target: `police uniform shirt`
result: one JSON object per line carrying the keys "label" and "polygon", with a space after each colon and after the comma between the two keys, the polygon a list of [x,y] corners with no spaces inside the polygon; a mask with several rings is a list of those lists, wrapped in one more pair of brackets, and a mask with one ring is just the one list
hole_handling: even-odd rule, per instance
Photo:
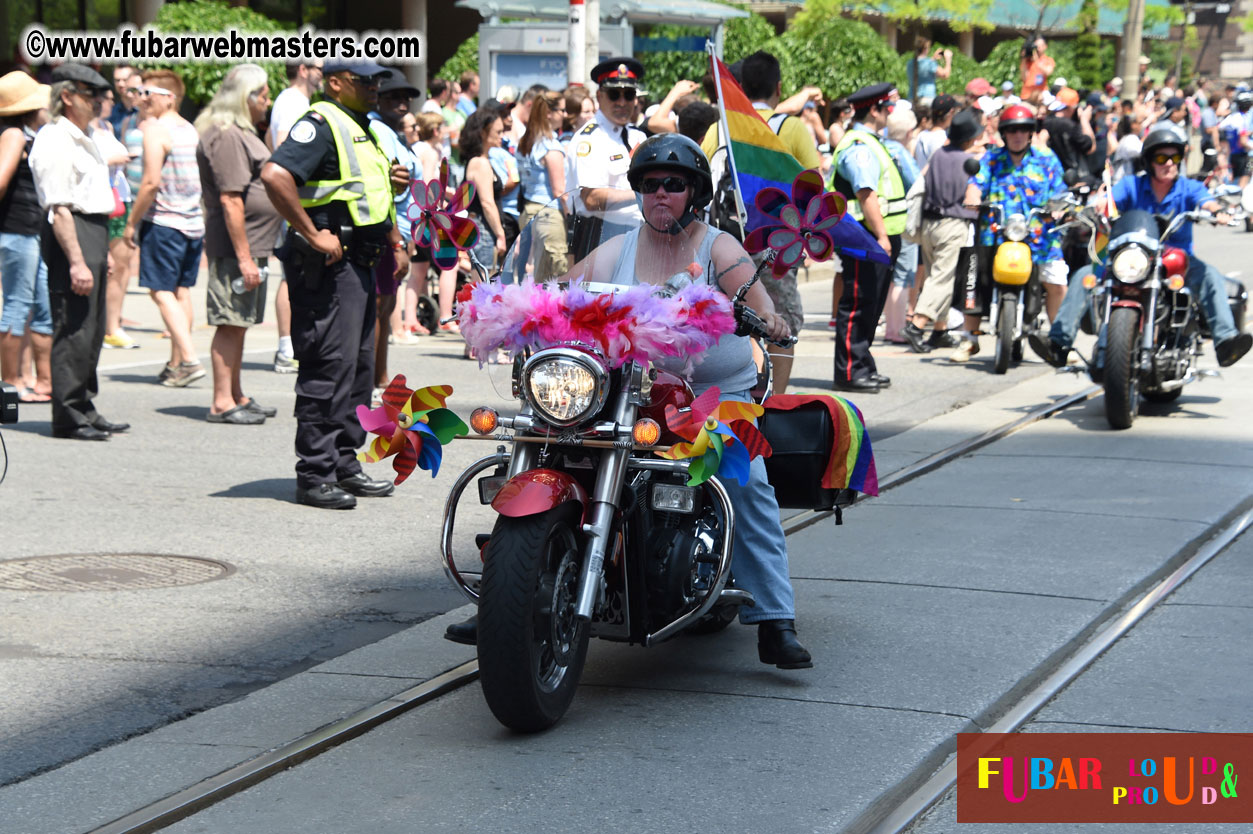
{"label": "police uniform shirt", "polygon": [[[275,150],[269,160],[290,172],[297,186],[301,187],[309,180],[320,181],[341,179],[338,156],[331,127],[322,115],[314,111],[309,111],[293,124],[286,141]],[[305,209],[317,229],[327,229],[338,232],[340,227],[353,225],[346,204],[336,201],[321,206],[309,207]],[[390,228],[390,220],[358,229],[367,237],[384,237]],[[327,101],[338,106],[364,129],[373,140],[367,115],[357,113],[328,99]]]}
{"label": "police uniform shirt", "polygon": [[606,118],[602,111],[598,111],[594,119],[574,134],[567,151],[573,161],[576,214],[599,216],[609,223],[617,225],[637,225],[642,222],[642,214],[634,202],[605,211],[591,212],[586,209],[579,189],[609,188],[632,192],[627,176],[632,150],[647,138],[642,132],[630,125],[626,126],[627,140],[623,140],[623,128],[615,125]]}
{"label": "police uniform shirt", "polygon": [[[863,188],[869,188],[877,193],[879,189],[882,172],[877,158],[872,150],[860,141],[840,152],[837,164],[837,172],[853,187],[853,199]],[[854,123],[852,130],[861,130],[876,136],[878,135],[861,123]]]}

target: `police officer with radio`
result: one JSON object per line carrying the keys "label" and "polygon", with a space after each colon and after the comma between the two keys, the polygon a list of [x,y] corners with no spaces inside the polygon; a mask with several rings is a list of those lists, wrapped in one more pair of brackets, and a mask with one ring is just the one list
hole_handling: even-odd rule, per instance
{"label": "police officer with radio", "polygon": [[407,250],[395,223],[393,196],[409,186],[409,175],[404,166],[392,164],[369,131],[367,114],[376,106],[378,81],[387,71],[376,63],[329,62],[324,65],[324,100],[316,103],[294,125],[261,173],[268,195],[290,226],[286,242],[275,255],[285,262],[290,285],[293,347],[300,364],[296,385],[297,502],[320,508],[350,509],[359,497],[389,496],[394,489],[392,482],[367,478],[355,456],[366,437],[354,413],[357,405],[368,404],[373,384],[376,306],[373,267],[388,248],[394,251],[398,275],[408,271]]}
{"label": "police officer with radio", "polygon": [[572,225],[572,247],[575,261],[580,260],[604,239],[637,228],[643,220],[627,176],[632,151],[646,138],[644,133],[628,124],[634,112],[639,83],[645,74],[641,63],[632,58],[618,57],[605,60],[593,68],[591,78],[598,86],[597,94],[598,108],[595,118],[574,134],[567,151],[573,175],[575,219]]}
{"label": "police officer with radio", "polygon": [[[854,109],[853,124],[835,148],[832,186],[847,199],[847,210],[878,242],[894,263],[899,254],[906,218],[906,191],[900,171],[879,135],[886,125],[894,103],[895,88],[890,82],[864,87],[848,97],[847,101]],[[893,266],[848,258],[844,273],[843,292],[837,306],[834,387],[846,391],[875,392],[890,385],[890,379],[879,373],[869,348],[885,304]]]}

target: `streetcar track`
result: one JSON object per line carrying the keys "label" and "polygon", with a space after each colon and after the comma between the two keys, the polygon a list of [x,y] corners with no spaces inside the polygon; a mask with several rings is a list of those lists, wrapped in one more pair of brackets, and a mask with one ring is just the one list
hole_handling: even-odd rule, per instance
{"label": "streetcar track", "polygon": [[[478,660],[471,660],[278,748],[237,765],[87,832],[91,834],[143,834],[158,831],[262,782],[279,773],[360,736],[389,721],[475,681],[478,676]],[[1015,705],[984,730],[977,717],[970,720],[972,731],[1008,732],[1024,723],[1119,637],[1253,521],[1253,500],[1249,498],[1242,514],[1234,511],[1206,530],[1216,530],[1235,516],[1237,521],[1220,530],[1216,537],[1199,536],[1192,542],[1207,541],[1162,581],[1152,575],[1128,593],[1142,596],[1127,609],[1122,597],[1094,618],[1076,639],[1048,657],[1024,678],[1029,687],[1036,676],[1045,676],[1024,696],[1017,694],[1023,683],[1010,689],[1005,697],[1017,697]],[[946,793],[950,783],[944,781],[949,768],[956,769],[947,752],[938,747],[841,832],[897,834]],[[1100,394],[1102,389],[1095,386],[1033,410],[1016,419],[927,456],[880,479],[880,492],[901,486],[1026,427]],[[782,520],[788,536],[835,514],[835,510],[802,512]],[[1168,560],[1161,570],[1168,570],[1191,545]],[[911,788],[903,799],[896,798],[907,784]],[[861,495],[844,510],[867,499]],[[1146,594],[1141,589],[1146,583],[1154,585]]]}

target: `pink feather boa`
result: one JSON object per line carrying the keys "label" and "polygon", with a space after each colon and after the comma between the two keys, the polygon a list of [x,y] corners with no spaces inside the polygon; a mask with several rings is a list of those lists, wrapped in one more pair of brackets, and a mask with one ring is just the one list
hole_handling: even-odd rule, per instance
{"label": "pink feather boa", "polygon": [[468,300],[459,302],[456,309],[463,338],[482,363],[499,348],[514,356],[527,348],[540,348],[572,342],[598,346],[614,368],[631,361],[652,362],[665,357],[695,358],[736,328],[731,303],[723,293],[705,284],[691,284],[670,297],[659,295],[652,285],[638,285],[616,294],[593,295],[576,283],[564,291],[555,285],[538,285],[530,281],[519,284],[480,283],[471,290]]}

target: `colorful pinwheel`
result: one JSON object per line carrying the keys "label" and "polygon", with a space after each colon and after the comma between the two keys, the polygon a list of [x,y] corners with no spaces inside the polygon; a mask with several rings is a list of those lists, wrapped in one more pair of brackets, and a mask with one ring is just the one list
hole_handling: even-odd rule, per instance
{"label": "colorful pinwheel", "polygon": [[408,478],[416,466],[431,471],[432,477],[436,476],[442,457],[442,445],[451,441],[456,435],[468,433],[468,427],[451,411],[444,407],[446,399],[453,391],[452,386],[434,386],[413,391],[405,386],[405,376],[397,374],[382,395],[382,407],[372,410],[363,405],[357,407],[358,420],[366,431],[378,435],[366,450],[357,455],[362,462],[376,462],[394,454],[393,468],[398,473],[394,483],[398,485]]}
{"label": "colorful pinwheel", "polygon": [[840,223],[846,208],[844,197],[834,192],[825,192],[822,178],[818,171],[810,169],[799,173],[793,182],[791,199],[779,188],[765,187],[756,194],[755,205],[762,213],[776,220],[750,232],[745,239],[744,246],[748,252],[756,254],[768,248],[776,253],[771,273],[778,279],[802,261],[806,254],[815,261],[823,261],[830,258],[836,246],[831,231]]}
{"label": "colorful pinwheel", "polygon": [[474,185],[467,180],[458,188],[452,200],[445,205],[445,196],[448,179],[448,165],[445,159],[441,164],[438,178],[429,182],[418,179],[410,184],[412,200],[407,212],[412,225],[412,238],[417,245],[430,248],[433,263],[441,270],[452,269],[457,265],[457,252],[472,248],[478,241],[478,230],[472,218],[457,215],[467,209],[474,198]]}
{"label": "colorful pinwheel", "polygon": [[668,428],[689,442],[676,444],[667,451],[657,453],[662,457],[676,460],[693,458],[689,468],[689,487],[701,484],[716,474],[725,478],[733,478],[743,486],[747,483],[751,458],[758,456],[768,456],[771,452],[770,445],[751,421],[765,413],[761,405],[736,401],[719,402],[720,390],[714,386],[696,399],[687,413],[681,413],[672,404],[665,409]]}

